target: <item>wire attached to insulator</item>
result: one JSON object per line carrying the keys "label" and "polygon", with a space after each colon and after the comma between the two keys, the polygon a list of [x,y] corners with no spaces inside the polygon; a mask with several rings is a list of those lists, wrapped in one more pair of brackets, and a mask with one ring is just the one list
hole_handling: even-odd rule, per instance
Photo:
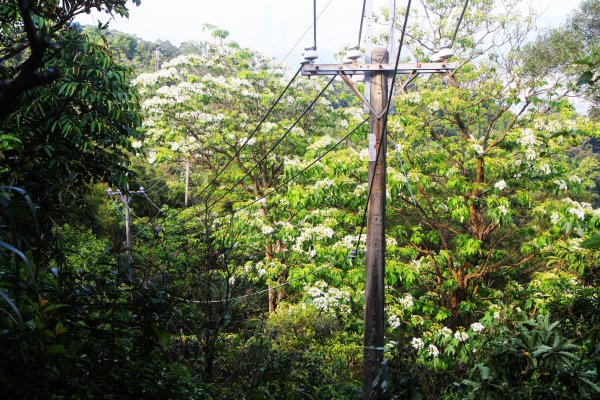
{"label": "wire attached to insulator", "polygon": [[454,44],[458,31],[460,27],[461,23],[466,11],[468,4],[468,0],[465,0],[465,3],[461,14],[454,33],[449,47],[452,48]]}
{"label": "wire attached to insulator", "polygon": [[363,0],[362,12],[361,13],[360,26],[359,30],[357,46],[354,48],[359,49],[361,44],[363,26],[365,14],[366,4],[366,0]]}

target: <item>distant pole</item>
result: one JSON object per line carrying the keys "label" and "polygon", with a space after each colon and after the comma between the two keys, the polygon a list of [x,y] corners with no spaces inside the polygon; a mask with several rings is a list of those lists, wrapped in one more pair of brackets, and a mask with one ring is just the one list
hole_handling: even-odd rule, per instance
{"label": "distant pole", "polygon": [[125,230],[125,234],[126,242],[125,242],[127,254],[128,261],[131,263],[133,260],[132,243],[131,226],[130,213],[130,209],[129,204],[130,198],[126,194],[121,196],[124,207]]}
{"label": "distant pole", "polygon": [[[130,204],[131,197],[120,190],[113,191],[110,187],[106,191],[108,197],[112,199],[113,195],[117,197],[123,205],[124,211],[125,237],[125,245],[127,254],[127,258],[130,263],[133,262],[133,241],[131,231]],[[139,191],[131,192],[129,193],[133,194],[142,194],[145,192],[142,186]]]}
{"label": "distant pole", "polygon": [[186,162],[185,182],[185,188],[184,201],[186,208],[188,205],[188,200],[189,186],[189,182],[190,164],[188,159]]}
{"label": "distant pole", "polygon": [[157,72],[160,68],[160,47],[157,47],[155,50],[155,69]]}
{"label": "distant pole", "polygon": [[[370,102],[371,106],[370,119],[370,131],[368,143],[369,156],[368,173],[368,179],[370,195],[367,214],[365,311],[364,320],[364,348],[363,385],[363,400],[380,399],[382,394],[379,389],[372,391],[372,386],[380,370],[383,359],[384,333],[384,286],[385,264],[385,216],[386,194],[386,142],[385,111],[387,99],[388,81],[386,72],[372,72],[371,79]],[[388,63],[388,53],[385,48],[374,48],[371,57],[373,63]]]}

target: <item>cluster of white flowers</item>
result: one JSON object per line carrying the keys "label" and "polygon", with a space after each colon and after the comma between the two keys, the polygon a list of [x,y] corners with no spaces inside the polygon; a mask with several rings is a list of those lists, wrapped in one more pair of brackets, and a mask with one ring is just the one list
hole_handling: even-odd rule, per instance
{"label": "cluster of white flowers", "polygon": [[504,190],[507,186],[506,182],[503,180],[499,180],[501,181],[496,182],[494,186],[496,189],[500,190]]}
{"label": "cluster of white flowers", "polygon": [[358,185],[357,185],[353,193],[354,196],[359,196],[363,194],[367,193],[368,185],[368,183],[363,183]]}
{"label": "cluster of white flowers", "polygon": [[535,133],[532,129],[528,128],[523,128],[520,136],[517,140],[518,143],[525,147],[530,147],[536,145],[537,141],[536,136],[535,138]]}
{"label": "cluster of white flowers", "polygon": [[551,174],[551,169],[549,165],[544,163],[545,164],[541,164],[537,167],[539,171],[547,175]]}
{"label": "cluster of white flowers", "polygon": [[525,156],[527,160],[532,161],[536,159],[537,158],[537,154],[536,150],[532,147],[530,147],[525,150]]}
{"label": "cluster of white flowers", "polygon": [[143,144],[142,143],[140,140],[135,140],[131,143],[131,147],[137,149],[141,148]]}
{"label": "cluster of white flowers", "polygon": [[265,236],[266,235],[270,234],[274,232],[274,228],[266,225],[262,227],[262,232]]}
{"label": "cluster of white flowers", "polygon": [[582,181],[581,178],[576,175],[572,175],[568,177],[568,179],[569,181],[574,183],[581,184]]}
{"label": "cluster of white flowers", "polygon": [[565,181],[557,179],[552,182],[558,186],[559,186],[559,190],[567,190],[567,185]]}
{"label": "cluster of white flowers", "polygon": [[340,289],[333,287],[328,287],[327,283],[322,281],[317,281],[313,286],[306,289],[306,293],[313,299],[312,303],[318,310],[335,315],[349,315],[351,312],[350,304],[351,295],[349,291]]}
{"label": "cluster of white flowers", "polygon": [[401,321],[399,317],[395,315],[391,315],[389,316],[388,317],[388,323],[392,329],[396,329],[401,326]]}
{"label": "cluster of white flowers", "polygon": [[553,212],[550,217],[551,222],[554,224],[556,224],[560,218],[560,216],[557,212]]}
{"label": "cluster of white flowers", "polygon": [[413,338],[411,342],[411,346],[417,350],[423,349],[425,344],[423,340],[420,338]]}
{"label": "cluster of white flowers", "polygon": [[477,322],[470,324],[470,327],[473,331],[474,332],[478,333],[483,331],[485,326],[478,322]]}
{"label": "cluster of white flowers", "polygon": [[585,212],[583,209],[574,207],[571,207],[569,210],[569,214],[570,212],[573,216],[574,215],[581,220],[584,220],[585,218]]}
{"label": "cluster of white flowers", "polygon": [[407,293],[399,300],[400,305],[405,309],[409,309],[413,307],[414,305],[414,299],[412,295]]}
{"label": "cluster of white flowers", "polygon": [[[353,249],[356,247],[356,243],[358,239],[358,235],[347,235],[341,240],[337,242],[332,246],[334,250],[335,249],[344,248],[349,249]],[[362,234],[361,238],[361,242],[364,243],[366,242],[366,236]]]}
{"label": "cluster of white flowers", "polygon": [[441,108],[441,106],[439,102],[437,101],[433,101],[428,104],[427,107],[428,108],[430,112],[435,112],[440,110]]}
{"label": "cluster of white flowers", "polygon": [[562,128],[560,121],[556,120],[550,120],[546,125],[546,130],[551,133],[554,133],[560,131]]}
{"label": "cluster of white flowers", "polygon": [[508,214],[508,210],[504,205],[500,205],[499,204],[498,209],[502,215],[506,215]]}
{"label": "cluster of white flowers", "polygon": [[191,66],[198,62],[202,62],[202,57],[196,54],[190,54],[188,55],[180,55],[162,64],[162,68],[173,68],[185,66]]}
{"label": "cluster of white flowers", "polygon": [[313,186],[315,190],[319,190],[320,189],[329,187],[334,186],[335,182],[332,179],[326,178],[325,179],[315,182],[314,186]]}
{"label": "cluster of white flowers", "polygon": [[452,334],[452,330],[446,327],[442,327],[438,332],[440,335],[446,338],[451,336]]}
{"label": "cluster of white flowers", "polygon": [[148,162],[149,164],[153,164],[156,160],[157,156],[157,153],[154,151],[150,151],[148,154]]}
{"label": "cluster of white flowers", "polygon": [[459,341],[459,342],[463,342],[467,340],[469,337],[469,336],[466,332],[462,331],[456,331],[454,334],[455,339]]}
{"label": "cluster of white flowers", "polygon": [[414,103],[415,104],[420,103],[422,99],[420,93],[418,92],[409,92],[402,94],[400,97],[401,100],[404,100],[410,103]]}
{"label": "cluster of white flowers", "polygon": [[168,79],[175,78],[179,76],[177,69],[173,68],[164,68],[152,73],[143,73],[139,75],[139,76],[132,80],[132,85],[150,86],[156,84],[159,80],[164,79]]}
{"label": "cluster of white flowers", "polygon": [[484,154],[484,150],[482,146],[483,145],[477,144],[472,144],[471,147],[471,149],[475,151],[478,155],[482,155]]}
{"label": "cluster of white flowers", "polygon": [[322,240],[326,238],[332,238],[334,234],[333,229],[323,225],[319,225],[314,227],[310,227],[307,229],[302,231],[300,235],[296,239],[295,243],[292,248],[295,251],[299,252],[303,252],[302,247],[305,242],[309,240]]}
{"label": "cluster of white flowers", "polygon": [[229,285],[234,285],[236,281],[236,280],[234,276],[231,276],[228,281]]}
{"label": "cluster of white flowers", "polygon": [[328,135],[324,135],[316,141],[307,147],[307,150],[317,150],[326,147],[331,144],[335,142],[335,139]]}
{"label": "cluster of white flowers", "polygon": [[435,345],[431,344],[430,344],[427,349],[428,355],[435,358],[436,357],[440,354],[439,350]]}

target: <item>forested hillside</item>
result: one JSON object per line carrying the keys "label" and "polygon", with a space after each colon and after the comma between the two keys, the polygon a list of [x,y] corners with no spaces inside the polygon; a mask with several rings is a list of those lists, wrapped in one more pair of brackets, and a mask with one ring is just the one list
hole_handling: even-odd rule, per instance
{"label": "forested hillside", "polygon": [[[84,1],[8,0],[0,5],[0,397],[6,399],[361,399],[365,278],[365,207],[368,196],[368,115],[350,87],[339,78],[302,76],[299,69],[241,46],[222,29],[205,24],[212,40],[156,44],[122,32],[72,23],[75,16],[96,7],[109,14],[128,15],[126,0]],[[471,0],[454,43],[456,68],[447,73],[397,77],[394,114],[388,117],[385,312],[385,359],[372,386],[376,399],[599,399],[600,320],[600,172],[598,102],[598,0],[583,0],[578,11],[555,30],[535,33],[535,15],[522,15],[491,0]],[[409,20],[402,56],[407,61],[426,62],[431,50],[445,46],[460,16],[459,3],[424,0],[425,11]],[[587,111],[576,110],[587,100]],[[380,22],[391,16],[384,9]]]}

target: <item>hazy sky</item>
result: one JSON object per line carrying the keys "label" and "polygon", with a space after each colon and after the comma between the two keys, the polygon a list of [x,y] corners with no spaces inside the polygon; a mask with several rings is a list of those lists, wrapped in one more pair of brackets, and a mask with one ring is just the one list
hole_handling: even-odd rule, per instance
{"label": "hazy sky", "polygon": [[[153,41],[157,39],[168,40],[175,44],[189,40],[199,40],[206,37],[202,30],[203,24],[208,23],[230,31],[230,38],[243,46],[258,50],[280,60],[290,51],[312,23],[313,1],[306,0],[143,0],[140,7],[131,6],[130,19],[117,19],[111,22],[110,28],[137,35],[144,39]],[[346,45],[356,43],[362,5],[362,0],[317,0],[317,8],[318,12],[327,7],[317,23],[317,43],[320,53],[330,54]],[[580,0],[529,0],[536,9],[545,10],[540,22],[541,27],[555,26],[561,23],[571,11],[576,8]],[[312,28],[299,43],[288,60],[293,62],[298,59],[303,47],[312,45]],[[374,10],[389,5],[389,0],[374,0]],[[78,20],[83,23],[94,23],[91,18]],[[101,15],[95,17],[104,22],[108,17]],[[397,0],[398,7],[407,3],[402,0]],[[328,62],[334,60],[326,59],[322,55],[321,62]]]}

